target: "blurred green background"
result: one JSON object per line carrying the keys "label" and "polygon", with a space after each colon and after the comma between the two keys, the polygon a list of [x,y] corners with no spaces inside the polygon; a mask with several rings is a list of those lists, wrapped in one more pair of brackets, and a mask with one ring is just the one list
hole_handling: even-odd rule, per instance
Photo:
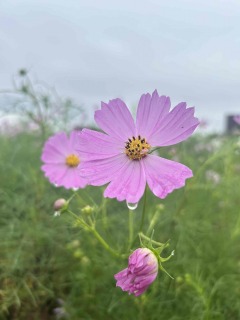
{"label": "blurred green background", "polygon": [[[190,167],[194,173],[194,177],[187,181],[186,187],[175,191],[164,200],[157,199],[148,189],[147,198],[147,218],[145,222],[143,232],[147,231],[150,222],[155,221],[154,239],[161,242],[171,239],[169,248],[162,254],[167,257],[173,249],[176,255],[163,265],[174,278],[174,281],[161,271],[157,279],[142,296],[135,298],[115,287],[114,274],[127,266],[127,259],[117,259],[103,249],[93,236],[74,225],[74,220],[64,213],[59,217],[54,217],[53,203],[56,199],[71,196],[72,192],[50,185],[40,169],[40,158],[43,142],[39,133],[22,133],[12,137],[1,135],[0,140],[0,204],[1,208],[0,221],[0,319],[22,320],[49,319],[169,319],[174,320],[187,319],[240,320],[240,214],[239,180],[240,168],[239,158],[240,152],[239,137],[235,136],[197,135],[179,145],[159,150],[161,156],[179,161]],[[82,216],[81,209],[87,205],[92,205],[92,199],[99,208],[95,214],[97,229],[113,248],[123,250],[128,236],[128,211],[125,203],[102,198],[103,188],[89,187],[83,190],[79,190],[71,209]],[[136,233],[139,227],[143,200],[134,212],[134,227]],[[137,237],[132,249],[139,247],[139,241]]]}

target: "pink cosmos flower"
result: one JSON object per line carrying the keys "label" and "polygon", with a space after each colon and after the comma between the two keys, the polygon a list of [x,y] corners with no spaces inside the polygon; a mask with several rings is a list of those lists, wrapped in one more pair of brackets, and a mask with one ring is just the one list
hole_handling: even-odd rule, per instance
{"label": "pink cosmos flower", "polygon": [[237,115],[233,117],[234,121],[239,125],[240,125],[240,115]]}
{"label": "pink cosmos flower", "polygon": [[104,193],[105,197],[116,198],[120,201],[125,200],[130,203],[137,203],[143,194],[147,183],[154,194],[160,198],[164,198],[175,189],[183,187],[186,179],[192,177],[192,171],[187,167],[182,164],[162,158],[150,153],[154,147],[167,146],[176,144],[188,138],[199,124],[198,119],[194,117],[194,108],[187,108],[185,101],[180,103],[170,112],[170,98],[165,96],[159,96],[156,90],[152,95],[148,94],[142,95],[139,102],[137,111],[136,124],[134,122],[132,115],[124,102],[119,99],[112,100],[107,104],[102,102],[102,109],[95,112],[95,120],[100,127],[107,134],[87,129],[84,129],[81,134],[81,139],[78,144],[78,149],[81,155],[83,162],[79,167],[80,171],[80,175],[87,179],[90,185],[100,186],[110,182]]}
{"label": "pink cosmos flower", "polygon": [[117,281],[116,286],[119,286],[123,291],[127,291],[129,294],[133,294],[137,296],[141,295],[156,278],[158,273],[158,262],[157,258],[151,250],[147,248],[138,248],[130,255],[129,259],[128,268],[121,271],[114,276]]}
{"label": "pink cosmos flower", "polygon": [[76,152],[76,143],[79,139],[79,134],[77,131],[73,131],[68,138],[64,132],[58,133],[48,139],[45,143],[42,154],[41,159],[45,164],[40,168],[44,171],[46,178],[47,176],[50,182],[58,186],[62,186],[67,189],[72,188],[81,188],[85,187],[87,183],[86,179],[80,177],[77,168],[81,160],[79,156],[78,152]]}

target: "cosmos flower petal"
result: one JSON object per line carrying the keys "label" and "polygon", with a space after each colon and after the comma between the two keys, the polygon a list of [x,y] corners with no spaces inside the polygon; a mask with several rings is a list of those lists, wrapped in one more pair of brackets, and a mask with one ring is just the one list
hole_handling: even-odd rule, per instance
{"label": "cosmos flower petal", "polygon": [[118,273],[114,275],[114,278],[117,280],[119,280],[123,277],[127,276],[128,270],[128,268],[126,268],[124,269]]}
{"label": "cosmos flower petal", "polygon": [[110,183],[105,190],[104,195],[106,197],[113,198],[117,198],[117,200],[121,201],[125,200],[130,203],[137,203],[143,195],[145,188],[146,184],[146,180],[145,173],[143,169],[142,162],[140,161],[129,161],[129,158],[128,161],[112,178]]}
{"label": "cosmos flower petal", "polygon": [[124,144],[118,140],[112,137],[100,132],[88,129],[83,129],[79,136],[79,140],[77,145],[77,149],[81,155],[81,160],[91,160],[89,161],[101,159],[108,158],[123,152],[124,148]]}
{"label": "cosmos flower petal", "polygon": [[68,168],[67,167],[65,164],[45,164],[40,168],[45,172],[45,176],[49,178],[50,182],[59,186],[61,185],[60,181],[62,178],[66,173]]}
{"label": "cosmos flower petal", "polygon": [[45,162],[54,164],[59,164],[63,163],[66,157],[65,154],[64,154],[60,151],[59,150],[57,146],[47,144],[47,145],[44,146],[43,152],[41,158],[42,161]]}
{"label": "cosmos flower petal", "polygon": [[143,255],[142,252],[142,248],[140,248],[135,250],[135,254],[130,256],[129,259],[129,267],[131,271],[132,265],[135,269],[137,265],[138,268],[144,266],[146,258],[146,255]]}
{"label": "cosmos flower petal", "polygon": [[143,162],[145,170],[147,182],[152,192],[158,197],[163,199],[164,198],[175,189],[182,188],[185,184],[185,179],[193,177],[192,172],[189,168],[182,164],[153,155],[149,155],[143,159]]}
{"label": "cosmos flower petal", "polygon": [[144,287],[140,288],[142,289],[138,289],[133,292],[136,297],[142,294],[147,290],[148,286]]}
{"label": "cosmos flower petal", "polygon": [[101,109],[95,112],[95,120],[101,129],[116,139],[123,142],[127,141],[128,138],[134,136],[136,133],[134,121],[130,112],[125,103],[120,99],[113,99],[115,100],[110,100],[108,104],[102,102]]}
{"label": "cosmos flower petal", "polygon": [[100,186],[105,184],[112,180],[119,172],[122,168],[126,166],[129,161],[129,160],[125,154],[119,154],[108,158],[90,161],[83,162],[78,168],[80,176],[81,176],[86,179],[87,179],[88,183],[95,186]]}
{"label": "cosmos flower petal", "polygon": [[44,146],[42,154],[41,159],[43,162],[58,163],[62,163],[65,159],[67,155],[71,153],[71,148],[69,148],[69,142],[67,136],[65,132],[60,132],[49,138],[46,142]]}
{"label": "cosmos flower petal", "polygon": [[[157,268],[154,264],[154,271],[153,268],[149,269],[147,265],[145,268],[145,273],[140,273],[140,274],[136,271],[134,272],[138,273],[138,277],[135,281],[136,286],[140,283],[142,284],[140,285],[144,287],[147,286],[149,283],[149,281],[152,282],[156,279],[158,272],[158,266]],[[148,275],[148,277],[146,277],[146,272]]]}
{"label": "cosmos flower petal", "polygon": [[77,168],[67,168],[65,175],[64,175],[58,180],[57,185],[59,186],[63,186],[67,189],[74,188],[84,188],[87,184],[87,180],[80,177]]}
{"label": "cosmos flower petal", "polygon": [[137,131],[137,135],[139,134],[148,141],[161,123],[162,119],[167,115],[170,109],[171,104],[170,102],[170,98],[165,96],[159,96],[157,90],[155,90],[152,95],[152,96],[148,93],[141,96],[138,106],[137,112],[136,125]]}
{"label": "cosmos flower petal", "polygon": [[161,123],[159,123],[158,127],[151,137],[148,142],[153,146],[166,146],[175,144],[187,139],[191,135],[195,129],[199,124],[199,120],[194,117],[194,107],[187,108],[185,102],[181,102],[169,113],[162,119]]}
{"label": "cosmos flower petal", "polygon": [[70,149],[72,150],[76,150],[78,143],[81,138],[80,139],[81,131],[79,130],[73,130],[70,134],[68,140],[68,144]]}
{"label": "cosmos flower petal", "polygon": [[60,151],[58,152],[65,156],[71,152],[71,149],[69,145],[69,141],[67,136],[65,132],[60,132],[50,137],[44,147],[47,146],[54,148],[54,149]]}

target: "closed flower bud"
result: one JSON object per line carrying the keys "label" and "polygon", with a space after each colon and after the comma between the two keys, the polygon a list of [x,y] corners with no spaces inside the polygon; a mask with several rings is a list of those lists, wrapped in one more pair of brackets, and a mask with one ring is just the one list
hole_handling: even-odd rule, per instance
{"label": "closed flower bud", "polygon": [[146,248],[138,248],[130,255],[129,259],[128,268],[121,271],[114,276],[117,281],[116,286],[119,286],[123,291],[127,291],[129,294],[133,294],[137,296],[141,295],[156,278],[158,273],[158,260],[154,253],[150,249]]}
{"label": "closed flower bud", "polygon": [[67,201],[65,199],[61,198],[59,199],[54,202],[54,209],[55,211],[59,211],[64,208],[67,204]]}
{"label": "closed flower bud", "polygon": [[91,215],[93,213],[94,209],[94,208],[88,205],[85,206],[85,207],[81,209],[82,213],[87,215]]}

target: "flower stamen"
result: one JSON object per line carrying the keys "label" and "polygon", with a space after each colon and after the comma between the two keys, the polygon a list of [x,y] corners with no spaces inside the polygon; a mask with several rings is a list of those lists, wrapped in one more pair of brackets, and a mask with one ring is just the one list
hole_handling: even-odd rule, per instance
{"label": "flower stamen", "polygon": [[126,141],[125,150],[126,155],[132,160],[139,160],[146,156],[148,152],[151,147],[147,142],[145,138],[142,138],[139,134],[138,137],[133,137],[128,139],[128,141]]}
{"label": "flower stamen", "polygon": [[70,155],[66,157],[65,163],[70,167],[77,167],[79,165],[80,161],[79,157],[78,156],[74,154],[70,154]]}

